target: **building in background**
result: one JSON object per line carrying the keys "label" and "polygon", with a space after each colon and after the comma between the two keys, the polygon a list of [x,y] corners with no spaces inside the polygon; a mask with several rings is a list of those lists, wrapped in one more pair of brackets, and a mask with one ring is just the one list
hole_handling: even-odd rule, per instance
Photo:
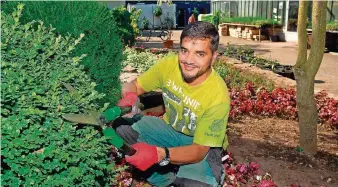
{"label": "building in background", "polygon": [[140,15],[138,24],[139,28],[143,28],[141,23],[143,19],[144,19],[148,20],[150,24],[149,28],[158,28],[162,26],[166,27],[166,20],[170,18],[170,24],[172,28],[177,28],[176,11],[176,4],[173,4],[169,6],[167,3],[163,3],[161,6],[162,11],[162,15],[159,17],[154,16],[153,12],[157,6],[157,4],[151,3],[140,3],[132,4],[128,3],[127,5],[127,9],[130,13],[132,7],[135,7],[136,9],[140,9],[142,10],[141,15]]}
{"label": "building in background", "polygon": [[[176,4],[177,18],[177,24],[178,28],[183,28],[188,24],[188,20],[191,15],[192,15],[192,11],[196,8],[199,14],[207,14],[211,13],[211,6],[210,1],[173,1],[173,4]],[[198,18],[196,17],[195,17],[196,19]]]}
{"label": "building in background", "polygon": [[[298,15],[299,1],[289,0],[271,0],[267,1],[255,0],[243,0],[233,1],[215,0],[211,0],[211,6],[212,12],[220,11],[231,17],[260,17],[268,19],[274,19],[280,22],[283,27],[283,31],[285,36],[285,41],[297,41],[298,38],[297,33],[297,21]],[[327,6],[327,21],[338,21],[338,1],[334,0],[329,0]],[[310,1],[309,11],[310,13],[309,17],[309,21],[311,22],[312,14],[311,16],[312,1]]]}
{"label": "building in background", "polygon": [[[166,3],[163,3],[162,6],[165,10],[169,11],[170,15],[172,15],[177,28],[183,28],[188,24],[188,20],[192,13],[195,8],[200,14],[209,14],[211,11],[211,1],[209,0],[197,0],[199,1],[193,0],[172,0],[172,6],[175,8],[169,7],[167,7]],[[124,0],[121,0],[117,1],[104,1],[108,6],[109,8],[113,8],[119,6],[124,6],[128,8],[129,7],[134,6],[143,10],[141,15],[140,18],[146,17],[146,18],[150,20],[150,23],[157,25],[158,25],[158,23],[157,18],[153,18],[151,9],[152,10],[157,6],[157,2],[156,0],[152,1],[149,0],[145,1],[139,1],[131,0],[133,1]]]}

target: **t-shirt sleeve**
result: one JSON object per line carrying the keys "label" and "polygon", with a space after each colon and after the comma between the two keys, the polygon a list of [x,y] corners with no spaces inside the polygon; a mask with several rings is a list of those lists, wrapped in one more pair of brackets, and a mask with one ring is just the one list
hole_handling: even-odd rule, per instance
{"label": "t-shirt sleeve", "polygon": [[166,71],[168,71],[168,64],[170,63],[171,59],[171,57],[168,57],[168,56],[161,59],[151,67],[145,72],[138,77],[137,80],[138,83],[144,91],[148,92],[157,89],[162,88],[164,76],[166,75]]}
{"label": "t-shirt sleeve", "polygon": [[212,107],[206,111],[203,115],[197,122],[197,126],[195,131],[194,138],[193,142],[197,144],[212,147],[222,147],[224,142],[227,137],[226,136],[226,131],[230,106],[230,102],[229,101],[227,102],[223,102],[217,105]]}

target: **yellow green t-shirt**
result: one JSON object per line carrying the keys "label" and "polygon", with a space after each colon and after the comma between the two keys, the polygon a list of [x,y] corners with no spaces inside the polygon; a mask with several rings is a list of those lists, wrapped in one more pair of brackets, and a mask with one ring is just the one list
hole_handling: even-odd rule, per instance
{"label": "yellow green t-shirt", "polygon": [[147,92],[157,89],[162,89],[163,97],[166,111],[163,117],[166,123],[172,125],[175,130],[183,133],[189,136],[193,136],[193,142],[201,145],[213,147],[222,147],[226,149],[228,142],[226,134],[226,129],[230,105],[230,99],[227,86],[223,80],[214,69],[207,79],[199,85],[195,86],[189,86],[183,79],[179,67],[178,58],[177,54],[164,57],[147,71],[138,77],[137,81],[141,88]]}

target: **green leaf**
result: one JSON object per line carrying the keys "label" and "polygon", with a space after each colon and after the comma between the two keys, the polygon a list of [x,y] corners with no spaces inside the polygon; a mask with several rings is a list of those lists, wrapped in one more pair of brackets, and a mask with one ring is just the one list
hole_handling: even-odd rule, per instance
{"label": "green leaf", "polygon": [[[9,1],[2,4],[1,23],[1,58],[1,76],[2,80],[1,89],[1,142],[2,162],[5,166],[2,171],[2,185],[7,186],[103,186],[109,185],[116,174],[116,170],[107,166],[111,163],[108,157],[109,146],[104,143],[104,139],[95,128],[75,127],[61,118],[66,113],[81,113],[89,108],[96,111],[101,111],[108,106],[103,106],[104,101],[114,102],[119,98],[114,94],[120,92],[118,76],[121,68],[122,46],[114,29],[115,24],[108,8],[96,2],[50,2],[25,2],[24,10],[17,9],[18,2]],[[70,84],[77,92],[76,97],[68,91],[63,82]],[[95,89],[95,81],[103,85],[101,94]],[[106,18],[99,27],[95,21]],[[84,36],[79,35],[85,31],[91,33]],[[73,49],[72,53],[68,52],[69,47]],[[89,10],[82,12],[78,9]],[[30,20],[43,20],[38,22]],[[108,93],[106,97],[103,93]]]}
{"label": "green leaf", "polygon": [[304,150],[304,149],[298,146],[297,145],[296,151],[299,152],[303,152]]}
{"label": "green leaf", "polygon": [[74,167],[70,167],[70,174],[75,178],[79,178],[81,176],[81,172],[80,172],[79,168]]}

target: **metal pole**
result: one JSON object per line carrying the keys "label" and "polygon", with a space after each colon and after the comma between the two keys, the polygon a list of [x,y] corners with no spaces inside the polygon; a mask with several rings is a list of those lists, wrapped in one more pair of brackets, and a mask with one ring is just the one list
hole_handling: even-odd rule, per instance
{"label": "metal pole", "polygon": [[288,29],[288,25],[289,13],[289,0],[286,1],[286,5],[285,8],[286,6],[285,19],[285,28],[284,33],[287,33]]}
{"label": "metal pole", "polygon": [[229,11],[228,15],[229,13],[229,19],[231,16],[231,9],[230,4],[231,6],[231,1],[229,1],[229,9],[228,13]]}
{"label": "metal pole", "polygon": [[335,20],[332,20],[333,14],[333,0],[331,2],[330,16],[330,21],[333,21]]}
{"label": "metal pole", "polygon": [[153,11],[154,13],[153,8],[153,4],[152,6],[152,13],[153,25],[153,29],[154,27],[154,14]]}

